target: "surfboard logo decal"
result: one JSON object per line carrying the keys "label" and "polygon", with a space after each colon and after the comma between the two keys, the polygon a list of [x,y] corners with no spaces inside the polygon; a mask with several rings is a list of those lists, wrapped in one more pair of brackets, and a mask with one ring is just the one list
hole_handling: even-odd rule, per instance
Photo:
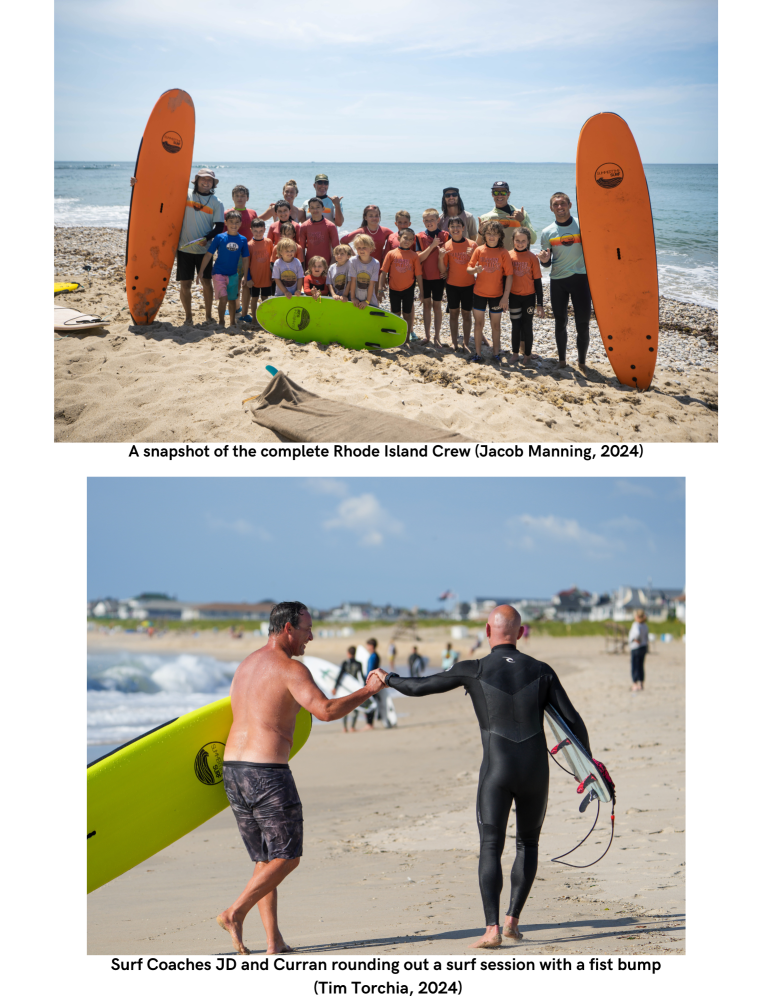
{"label": "surfboard logo decal", "polygon": [[197,778],[201,783],[211,786],[223,782],[223,756],[225,745],[220,742],[211,742],[203,746],[196,755],[194,763],[194,771]]}
{"label": "surfboard logo decal", "polygon": [[617,163],[609,162],[603,164],[596,169],[594,177],[597,184],[603,188],[607,189],[611,189],[620,185],[624,178],[624,173],[621,167]]}
{"label": "surfboard logo decal", "polygon": [[164,149],[170,153],[177,153],[182,149],[183,141],[180,135],[174,131],[167,131],[162,136],[161,141]]}
{"label": "surfboard logo decal", "polygon": [[302,331],[309,325],[310,319],[310,314],[306,308],[299,306],[288,311],[286,319],[287,324],[293,331]]}

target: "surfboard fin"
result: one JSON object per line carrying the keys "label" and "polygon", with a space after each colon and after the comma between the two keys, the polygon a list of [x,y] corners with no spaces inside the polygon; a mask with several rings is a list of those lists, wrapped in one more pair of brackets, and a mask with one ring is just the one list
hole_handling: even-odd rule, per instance
{"label": "surfboard fin", "polygon": [[594,789],[588,793],[579,805],[579,809],[580,813],[583,813],[591,802],[599,798]]}

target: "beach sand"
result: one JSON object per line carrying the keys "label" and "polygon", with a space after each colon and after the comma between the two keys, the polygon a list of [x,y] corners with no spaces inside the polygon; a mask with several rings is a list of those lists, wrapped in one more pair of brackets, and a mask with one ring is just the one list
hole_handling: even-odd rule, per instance
{"label": "beach sand", "polygon": [[[341,722],[315,725],[308,745],[291,763],[305,811],[304,859],[279,890],[280,925],[287,941],[304,955],[340,951],[376,954],[463,953],[484,928],[477,880],[476,782],[481,756],[479,729],[469,700],[460,690],[425,698],[395,697],[398,728],[343,735]],[[555,767],[551,771],[550,802],[541,840],[539,871],[520,923],[526,940],[503,945],[508,956],[579,954],[678,954],[684,952],[685,898],[684,643],[656,643],[646,662],[646,692],[632,696],[629,689],[629,656],[606,654],[602,637],[552,639],[536,636],[520,648],[552,664],[588,726],[594,756],[604,761],[617,785],[616,837],[607,856],[593,867],[576,871],[548,860],[576,845],[590,827],[594,808],[580,816],[574,781]],[[253,869],[229,808],[175,844],[88,896],[88,953],[93,954],[231,954],[230,941],[213,918],[239,894]],[[210,635],[203,643],[183,637],[112,636],[89,633],[89,650],[117,649],[204,652],[228,659],[241,658],[263,641]],[[610,831],[608,806],[604,806],[594,836],[567,861],[587,864],[605,849]],[[352,639],[315,639],[307,652],[338,663]],[[260,954],[266,940],[256,909],[245,923],[245,943]],[[418,648],[436,664],[447,633],[426,629]],[[514,854],[514,814],[503,858],[505,876],[501,919],[508,900],[508,873]],[[410,641],[398,641],[398,664],[404,661]],[[471,642],[454,643],[465,658]],[[385,644],[391,632],[374,632]]]}
{"label": "beach sand", "polygon": [[[78,442],[275,442],[283,438],[253,423],[242,403],[263,390],[271,378],[264,366],[273,365],[308,390],[320,396],[410,418],[433,429],[444,429],[483,442],[525,441],[559,443],[690,441],[717,441],[717,311],[661,298],[658,367],[650,391],[641,394],[618,383],[608,363],[593,318],[587,376],[577,369],[572,318],[569,322],[569,368],[558,370],[552,319],[535,320],[534,351],[544,358],[538,367],[471,365],[458,354],[418,345],[385,351],[357,352],[337,346],[301,345],[241,325],[231,333],[204,321],[202,292],[194,291],[194,327],[185,326],[177,282],[172,280],[157,322],[147,328],[133,325],[126,306],[123,263],[125,230],[100,228],[56,228],[56,280],[78,280],[85,286],[77,293],[57,296],[56,303],[99,315],[110,323],[103,332],[55,337],[55,440]],[[510,321],[506,312],[502,324],[502,349],[510,349]],[[441,339],[450,345],[446,315]],[[415,332],[424,335],[420,307]]]}

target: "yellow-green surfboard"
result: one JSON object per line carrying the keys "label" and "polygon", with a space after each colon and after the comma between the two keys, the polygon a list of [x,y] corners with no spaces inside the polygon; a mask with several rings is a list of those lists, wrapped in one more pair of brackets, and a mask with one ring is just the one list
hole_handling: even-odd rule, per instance
{"label": "yellow-green surfboard", "polygon": [[[92,891],[137,865],[183,836],[228,806],[222,780],[223,752],[232,723],[231,698],[226,697],[156,728],[91,764],[87,770],[88,805],[87,866],[87,893]],[[312,721],[310,713],[303,708],[298,712],[290,758],[302,748],[310,734]]]}

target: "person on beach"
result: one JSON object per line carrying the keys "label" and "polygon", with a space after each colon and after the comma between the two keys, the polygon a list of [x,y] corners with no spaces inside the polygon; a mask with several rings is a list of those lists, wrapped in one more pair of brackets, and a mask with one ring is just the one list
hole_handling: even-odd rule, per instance
{"label": "person on beach", "polygon": [[219,324],[223,326],[227,302],[231,328],[237,325],[236,312],[241,280],[247,275],[250,253],[247,239],[240,234],[241,218],[239,211],[228,211],[225,216],[226,232],[216,235],[212,240],[209,249],[204,256],[202,266],[204,272],[213,256],[212,279],[215,294],[218,300],[218,312]]}
{"label": "person on beach", "polygon": [[467,270],[475,279],[473,302],[475,353],[468,359],[472,362],[483,363],[481,352],[486,307],[489,311],[493,346],[493,364],[501,364],[500,340],[501,314],[508,305],[513,269],[512,260],[503,245],[504,230],[498,221],[490,220],[482,224],[480,231],[485,241],[484,246],[479,246],[473,251]]}
{"label": "person on beach", "polygon": [[551,268],[550,298],[555,324],[555,338],[558,351],[559,368],[566,368],[568,309],[569,297],[573,306],[576,331],[576,341],[579,369],[586,374],[586,357],[590,339],[589,327],[592,304],[590,291],[582,249],[579,222],[571,216],[572,203],[564,192],[556,192],[550,199],[550,208],[555,216],[555,222],[543,229],[541,235],[541,251],[538,255],[544,268]]}
{"label": "person on beach", "polygon": [[[477,246],[475,239],[464,235],[465,231],[463,218],[455,217],[448,222],[450,238],[438,252],[440,273],[446,281],[446,291],[451,337],[454,350],[462,352],[468,349],[472,325],[472,314],[475,279],[467,270],[471,257]],[[463,342],[460,347],[458,343],[458,330],[460,313],[462,317]]]}
{"label": "person on beach", "polygon": [[298,230],[295,224],[290,221],[280,225],[271,256],[271,263],[274,263],[278,257],[278,242],[282,239],[290,239],[295,245],[295,258],[302,262],[303,257],[303,252],[296,240]]}
{"label": "person on beach", "polygon": [[447,643],[446,650],[443,654],[441,662],[441,667],[444,672],[452,668],[459,659],[460,655],[457,650],[453,650],[451,643]]}
{"label": "person on beach", "polygon": [[419,654],[417,646],[413,646],[412,652],[408,658],[408,666],[411,678],[420,676],[423,671],[423,657]]}
{"label": "person on beach", "polygon": [[454,218],[460,218],[465,226],[464,237],[476,240],[478,233],[478,226],[473,214],[465,210],[459,191],[457,187],[447,187],[443,189],[439,228],[449,231],[450,220]]}
{"label": "person on beach", "polygon": [[388,277],[390,310],[393,314],[404,317],[408,327],[407,336],[408,341],[416,338],[413,332],[415,289],[418,285],[419,296],[423,297],[423,286],[422,267],[417,253],[411,247],[416,237],[411,228],[407,227],[400,230],[398,247],[387,252],[381,267],[378,289],[378,300],[382,298],[386,281]]}
{"label": "person on beach", "polygon": [[[238,211],[241,217],[241,224],[239,230],[239,234],[249,241],[252,235],[251,224],[257,217],[257,213],[252,209],[247,208],[246,204],[249,198],[249,189],[243,185],[238,185],[232,189],[233,206],[232,211]],[[251,321],[249,315],[250,291],[245,280],[243,286],[241,307],[244,321]]]}
{"label": "person on beach", "polygon": [[[411,218],[410,213],[405,210],[400,210],[395,213],[395,219],[396,231],[392,231],[387,238],[385,245],[385,252],[395,249],[400,245],[399,240],[400,231],[411,227]],[[415,250],[415,236],[414,234],[413,243],[410,248]]]}
{"label": "person on beach", "polygon": [[637,609],[634,615],[634,622],[629,630],[628,641],[631,654],[632,693],[644,690],[644,662],[648,649],[648,628],[646,614],[642,609]]}
{"label": "person on beach", "polygon": [[479,246],[483,244],[482,231],[482,226],[485,221],[492,219],[498,219],[505,227],[504,246],[508,252],[513,248],[514,233],[519,226],[528,229],[530,242],[535,244],[537,237],[527,212],[523,207],[516,209],[509,203],[510,191],[508,183],[503,180],[492,184],[492,195],[495,207],[490,211],[479,217],[478,221],[480,226],[476,240]]}
{"label": "person on beach", "polygon": [[[213,293],[211,256],[207,265],[202,269],[203,260],[212,238],[225,231],[224,206],[213,192],[219,182],[212,169],[202,168],[197,171],[187,197],[177,254],[176,278],[180,287],[180,300],[184,310],[186,325],[193,325],[192,304],[192,287],[194,277],[198,276],[202,287],[205,310],[205,321],[212,322]],[[136,178],[131,177],[132,187],[136,182]]]}
{"label": "person on beach", "polygon": [[[289,217],[294,221],[301,223],[306,220],[306,214],[304,210],[296,207],[294,202],[298,194],[298,187],[296,181],[291,179],[286,182],[283,188],[282,199],[289,205],[290,209]],[[277,201],[269,204],[269,208],[259,215],[258,217],[264,220],[271,218],[275,221],[279,219],[276,210]]]}
{"label": "person on beach", "polygon": [[255,321],[253,314],[261,301],[271,297],[274,293],[274,285],[271,278],[271,260],[273,245],[265,236],[266,226],[262,219],[256,218],[251,225],[252,238],[248,243],[250,254],[249,267],[246,284],[250,292],[251,312],[251,321]]}
{"label": "person on beach", "polygon": [[304,280],[303,290],[305,295],[309,295],[317,299],[323,296],[330,297],[330,287],[326,282],[328,268],[328,264],[324,257],[318,256],[314,256],[308,262],[308,268]]}
{"label": "person on beach", "polygon": [[[356,648],[352,646],[347,649],[348,654],[348,658],[341,663],[340,671],[332,691],[332,696],[335,697],[339,686],[344,676],[348,675],[364,684],[365,680],[362,664],[356,658]],[[351,732],[356,732],[356,724],[359,712],[356,708],[351,715]],[[342,720],[344,733],[348,733],[348,720],[349,716],[345,715]]]}
{"label": "person on beach", "polygon": [[350,301],[348,294],[349,275],[348,270],[349,261],[354,254],[353,249],[347,245],[340,244],[333,249],[334,262],[328,269],[326,280],[331,289],[331,296],[338,301]]}
{"label": "person on beach", "polygon": [[[368,654],[368,659],[365,672],[365,677],[369,679],[370,674],[374,672],[379,675],[384,671],[380,671],[380,656],[377,651],[377,639],[371,638],[366,643],[366,647]],[[366,712],[366,730],[374,730],[374,720],[376,713],[381,717],[380,700],[376,693],[374,697],[376,707]]]}
{"label": "person on beach", "polygon": [[356,253],[350,260],[348,266],[348,296],[352,303],[361,309],[369,305],[378,307],[379,303],[375,291],[378,281],[380,269],[380,262],[374,255],[375,243],[369,235],[359,234],[354,238],[353,243]]}
{"label": "person on beach", "polygon": [[524,363],[530,363],[534,358],[532,353],[533,339],[533,321],[534,309],[539,318],[544,318],[542,280],[538,257],[530,249],[529,237],[527,231],[521,228],[515,232],[513,250],[509,253],[513,263],[513,275],[511,289],[509,296],[509,311],[512,327],[511,343],[512,341],[513,364],[517,362],[522,350]]}
{"label": "person on beach", "polygon": [[[321,198],[323,205],[323,214],[324,218],[333,223],[336,227],[340,227],[344,222],[344,218],[341,207],[342,196],[328,196],[329,184],[329,177],[325,174],[317,174],[314,181],[314,186],[317,197]],[[303,209],[306,214],[309,210],[309,199],[303,205]]]}
{"label": "person on beach", "polygon": [[440,338],[442,319],[442,301],[445,285],[445,280],[440,270],[439,261],[439,249],[444,246],[449,238],[449,233],[439,227],[439,211],[430,208],[423,212],[424,231],[416,234],[416,248],[423,272],[423,303],[424,345],[431,341],[431,329],[432,313],[434,317],[434,344],[438,347],[442,346]]}
{"label": "person on beach", "polygon": [[345,244],[353,243],[358,235],[367,235],[374,243],[373,254],[380,265],[383,261],[386,252],[385,247],[388,237],[392,234],[391,230],[380,225],[381,213],[377,205],[367,205],[363,212],[362,222],[360,227],[342,237],[341,242]]}
{"label": "person on beach", "polygon": [[390,669],[394,671],[395,661],[396,661],[397,649],[394,642],[390,642],[388,649],[388,653]]}
{"label": "person on beach", "polygon": [[332,251],[339,243],[338,231],[335,225],[323,217],[323,203],[320,198],[312,197],[307,202],[311,217],[301,224],[299,228],[299,244],[306,260],[312,256],[322,256],[328,265],[332,258]]}
{"label": "person on beach", "polygon": [[268,228],[267,236],[274,244],[278,243],[283,226],[290,225],[293,227],[293,240],[299,247],[300,243],[300,223],[293,220],[290,215],[290,206],[288,202],[284,201],[277,201],[275,208],[276,208],[277,220],[271,224]]}
{"label": "person on beach", "polygon": [[408,678],[380,671],[386,685],[409,696],[423,696],[464,687],[470,697],[480,726],[483,750],[477,797],[477,816],[480,844],[478,876],[486,923],[485,934],[471,947],[491,949],[501,947],[502,929],[499,923],[499,904],[503,881],[501,857],[506,841],[508,821],[513,801],[516,809],[516,853],[510,877],[510,899],[502,936],[514,939],[523,939],[518,924],[537,872],[539,839],[547,808],[549,777],[548,751],[543,726],[543,710],[548,703],[556,709],[589,752],[590,744],[585,724],[567,696],[553,668],[517,650],[522,631],[520,614],[511,605],[499,605],[491,611],[485,628],[491,652],[480,660],[456,662],[449,670],[421,678]]}
{"label": "person on beach", "polygon": [[294,657],[302,655],[308,643],[313,640],[311,617],[305,604],[289,600],[275,605],[270,615],[268,640],[264,647],[250,654],[237,668],[231,686],[233,721],[223,755],[223,784],[245,846],[256,869],[236,901],[216,917],[218,924],[230,934],[237,953],[250,954],[243,941],[243,923],[248,913],[256,904],[266,933],[268,955],[290,951],[278,927],[277,886],[298,866],[302,853],[303,827],[302,805],[288,764],[298,710],[304,708],[321,721],[339,720],[383,688],[380,672],[374,672],[360,690],[336,699],[327,698],[315,684],[308,669]]}
{"label": "person on beach", "polygon": [[302,265],[296,257],[297,246],[290,238],[281,238],[276,246],[277,258],[273,266],[272,276],[275,283],[275,296],[284,295],[288,300],[292,297],[301,295],[305,276]]}

